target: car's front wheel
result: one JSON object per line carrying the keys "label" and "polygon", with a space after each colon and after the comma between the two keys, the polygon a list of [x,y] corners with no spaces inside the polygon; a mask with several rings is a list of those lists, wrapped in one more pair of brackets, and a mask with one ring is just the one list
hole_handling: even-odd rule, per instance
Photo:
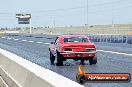
{"label": "car's front wheel", "polygon": [[63,58],[62,60],[61,56],[59,52],[57,52],[57,64],[55,65],[59,66],[63,66]]}
{"label": "car's front wheel", "polygon": [[50,51],[50,60],[51,64],[54,64],[55,58],[55,57]]}
{"label": "car's front wheel", "polygon": [[90,65],[98,63],[97,62],[97,56],[95,56],[95,57],[90,59],[89,61]]}

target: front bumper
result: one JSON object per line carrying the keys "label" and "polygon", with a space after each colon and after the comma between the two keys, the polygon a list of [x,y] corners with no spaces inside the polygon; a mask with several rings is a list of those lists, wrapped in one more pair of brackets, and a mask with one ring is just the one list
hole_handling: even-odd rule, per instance
{"label": "front bumper", "polygon": [[95,56],[96,55],[96,51],[92,52],[64,52],[60,53],[62,57],[67,58],[75,58],[79,57],[84,58],[82,57],[86,58],[90,58]]}

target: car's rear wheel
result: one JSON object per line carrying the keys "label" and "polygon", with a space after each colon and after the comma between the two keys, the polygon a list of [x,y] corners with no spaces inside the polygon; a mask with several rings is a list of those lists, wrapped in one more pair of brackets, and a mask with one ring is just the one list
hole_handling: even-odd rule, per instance
{"label": "car's rear wheel", "polygon": [[97,56],[95,56],[95,57],[90,59],[89,61],[90,65],[98,63],[97,62]]}
{"label": "car's rear wheel", "polygon": [[59,66],[63,66],[63,60],[59,52],[57,52],[57,64],[55,65]]}
{"label": "car's rear wheel", "polygon": [[54,64],[55,58],[55,57],[50,51],[50,60],[51,64]]}

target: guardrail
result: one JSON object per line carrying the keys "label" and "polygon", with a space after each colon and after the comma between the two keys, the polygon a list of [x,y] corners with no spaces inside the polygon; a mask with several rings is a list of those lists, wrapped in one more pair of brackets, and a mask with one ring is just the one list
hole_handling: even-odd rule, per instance
{"label": "guardrail", "polygon": [[73,81],[58,74],[42,67],[30,62],[31,61],[29,61],[18,56],[5,50],[0,48],[0,87],[85,87]]}

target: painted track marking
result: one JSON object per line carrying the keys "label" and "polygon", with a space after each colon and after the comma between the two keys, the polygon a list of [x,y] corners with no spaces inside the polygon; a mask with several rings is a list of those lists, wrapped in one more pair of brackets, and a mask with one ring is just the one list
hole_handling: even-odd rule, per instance
{"label": "painted track marking", "polygon": [[2,37],[0,38],[4,38],[6,37]]}
{"label": "painted track marking", "polygon": [[24,41],[28,41],[26,40],[21,40]]}
{"label": "painted track marking", "polygon": [[13,38],[6,38],[10,40],[11,39]]}
{"label": "painted track marking", "polygon": [[43,43],[46,44],[51,44],[49,43]]}
{"label": "painted track marking", "polygon": [[109,51],[102,50],[98,50],[96,51],[103,52],[110,53],[117,54],[121,55],[132,56],[132,54],[123,53],[119,52]]}
{"label": "painted track marking", "polygon": [[33,43],[35,41],[27,41]]}
{"label": "painted track marking", "polygon": [[18,40],[20,39],[13,39],[17,41]]}
{"label": "painted track marking", "polygon": [[35,42],[38,43],[44,43],[42,42]]}

